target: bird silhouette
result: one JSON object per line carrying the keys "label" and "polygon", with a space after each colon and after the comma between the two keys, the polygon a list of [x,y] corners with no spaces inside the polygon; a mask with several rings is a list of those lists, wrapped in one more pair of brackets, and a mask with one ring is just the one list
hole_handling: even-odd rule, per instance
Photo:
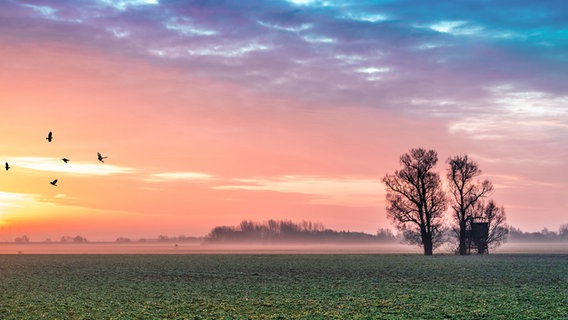
{"label": "bird silhouette", "polygon": [[60,159],[66,163],[68,163],[70,160],[66,158],[64,158]]}
{"label": "bird silhouette", "polygon": [[56,179],[52,181],[49,183],[54,186],[57,186],[58,179]]}
{"label": "bird silhouette", "polygon": [[48,140],[48,142],[51,142],[53,138],[53,136],[51,130],[48,134],[48,137],[47,135],[46,140]]}
{"label": "bird silhouette", "polygon": [[106,156],[103,157],[100,152],[97,152],[97,158],[99,161],[104,163],[104,159],[109,158]]}
{"label": "bird silhouette", "polygon": [[8,163],[7,161],[5,164],[5,169],[7,172],[10,168],[9,164]]}

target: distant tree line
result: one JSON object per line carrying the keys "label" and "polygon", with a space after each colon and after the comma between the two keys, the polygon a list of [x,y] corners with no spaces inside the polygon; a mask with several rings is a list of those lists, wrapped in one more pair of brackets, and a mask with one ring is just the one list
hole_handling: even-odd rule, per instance
{"label": "distant tree line", "polygon": [[[86,238],[79,235],[78,235],[74,237],[68,236],[63,236],[60,238],[60,242],[63,243],[85,243],[89,241]],[[20,237],[16,237],[14,242],[22,244],[23,243],[29,243],[31,242],[30,238],[26,235],[24,235]],[[51,243],[53,242],[50,238],[43,240],[43,243]]]}
{"label": "distant tree line", "polygon": [[509,228],[509,240],[512,242],[549,242],[564,241],[568,241],[568,224],[564,224],[559,228],[558,232],[547,230],[549,229],[545,228],[539,232],[523,232],[521,229],[512,227]]}
{"label": "distant tree line", "polygon": [[[223,233],[230,234],[232,233],[231,237],[239,241],[245,235],[250,235],[251,226],[258,226],[251,229],[259,231],[263,229],[265,225],[279,223],[295,225],[294,227],[290,226],[282,228],[285,230],[295,230],[300,233],[318,232],[325,237],[321,238],[313,237],[320,241],[330,234],[342,235],[333,239],[349,240],[356,239],[359,237],[368,240],[380,242],[396,242],[405,241],[403,234],[395,234],[389,229],[383,228],[379,228],[375,235],[360,232],[340,231],[335,231],[327,229],[320,223],[312,223],[310,228],[310,222],[294,223],[290,221],[282,221],[268,220],[273,222],[259,223],[248,221],[244,222],[250,232],[241,232],[241,227],[243,223],[236,227],[215,227],[205,238],[201,237],[183,236],[169,236],[161,235],[156,238],[150,239],[143,238],[135,240],[125,237],[118,237],[115,241],[116,243],[175,242],[200,242],[204,241],[209,242],[224,239]],[[536,232],[526,232],[511,226],[508,229],[508,242],[551,242],[568,241],[568,224],[562,224],[558,231],[551,231],[546,228]],[[61,237],[59,242],[64,243],[85,243],[90,242],[84,237],[79,235],[74,237],[68,236]],[[14,238],[14,243],[23,244],[30,243],[33,241],[26,235]],[[257,232],[256,236],[256,240],[262,239],[267,233]],[[58,243],[48,238],[42,241],[44,243]],[[288,236],[284,235],[275,239],[286,240]],[[451,236],[453,232],[452,230],[446,230],[446,234]],[[314,226],[318,226],[319,230],[314,230]],[[285,234],[289,231],[284,231]],[[302,227],[306,225],[309,227]],[[250,239],[255,238],[251,236]]]}
{"label": "distant tree line", "polygon": [[373,235],[361,232],[337,231],[325,228],[323,224],[309,221],[303,221],[298,223],[284,220],[274,220],[272,219],[261,223],[248,220],[244,220],[237,226],[220,226],[213,228],[209,234],[204,238],[204,243],[267,243],[290,242],[304,243],[308,242],[331,243],[337,242],[350,243],[388,241],[392,242],[397,241],[396,237],[390,230],[384,229],[379,229],[377,235]]}
{"label": "distant tree line", "polygon": [[26,235],[24,235],[20,237],[16,237],[15,239],[15,243],[28,243],[30,242],[30,238]]}
{"label": "distant tree line", "polygon": [[62,236],[60,242],[65,243],[85,243],[89,241],[86,238],[79,235],[78,235],[74,237],[68,236]]}
{"label": "distant tree line", "polygon": [[[160,235],[156,238],[144,238],[133,240],[130,238],[121,236],[116,238],[114,242],[119,243],[144,243],[167,242],[177,243],[186,242],[201,242],[203,239],[203,237],[196,237],[180,235],[181,236],[172,236]],[[55,241],[49,238],[39,242],[44,243],[85,243],[89,242],[87,238],[79,235],[73,237],[71,236],[62,236],[59,241]],[[26,235],[14,238],[14,242],[20,244],[30,243],[33,241]]]}

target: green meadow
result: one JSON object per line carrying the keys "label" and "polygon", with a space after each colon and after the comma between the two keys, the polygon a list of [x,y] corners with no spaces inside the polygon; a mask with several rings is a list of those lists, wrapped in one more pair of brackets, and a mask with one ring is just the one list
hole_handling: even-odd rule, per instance
{"label": "green meadow", "polygon": [[568,319],[568,255],[532,255],[498,254],[482,256],[424,256],[416,254],[360,254],[204,254],[172,255],[108,254],[22,255],[0,255],[0,319],[309,319]]}

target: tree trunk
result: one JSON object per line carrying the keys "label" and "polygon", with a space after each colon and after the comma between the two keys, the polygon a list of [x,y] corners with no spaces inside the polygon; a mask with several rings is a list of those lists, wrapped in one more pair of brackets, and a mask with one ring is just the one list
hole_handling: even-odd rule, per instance
{"label": "tree trunk", "polygon": [[424,254],[425,256],[429,256],[433,255],[433,248],[431,242],[430,244],[424,243]]}
{"label": "tree trunk", "polygon": [[422,238],[424,253],[425,256],[431,256],[433,253],[433,249],[432,236],[427,234],[423,234],[422,237]]}
{"label": "tree trunk", "polygon": [[464,223],[460,223],[459,240],[459,255],[466,255],[468,254],[466,238],[466,224]]}

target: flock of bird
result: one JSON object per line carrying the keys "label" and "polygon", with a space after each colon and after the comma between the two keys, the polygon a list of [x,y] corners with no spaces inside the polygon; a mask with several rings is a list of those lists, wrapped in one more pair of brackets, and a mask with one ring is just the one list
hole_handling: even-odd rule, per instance
{"label": "flock of bird", "polygon": [[[103,155],[99,152],[97,152],[97,160],[103,163],[104,163],[104,159],[109,158],[106,156],[101,156]],[[52,142],[53,138],[53,133],[50,131],[47,136],[46,139],[48,142]],[[58,179],[54,179],[54,180],[49,182],[51,185],[56,186],[57,186]],[[5,162],[5,170],[7,171],[11,168],[8,162]],[[67,163],[70,161],[69,159],[64,157],[64,158],[60,159],[65,163]]]}

